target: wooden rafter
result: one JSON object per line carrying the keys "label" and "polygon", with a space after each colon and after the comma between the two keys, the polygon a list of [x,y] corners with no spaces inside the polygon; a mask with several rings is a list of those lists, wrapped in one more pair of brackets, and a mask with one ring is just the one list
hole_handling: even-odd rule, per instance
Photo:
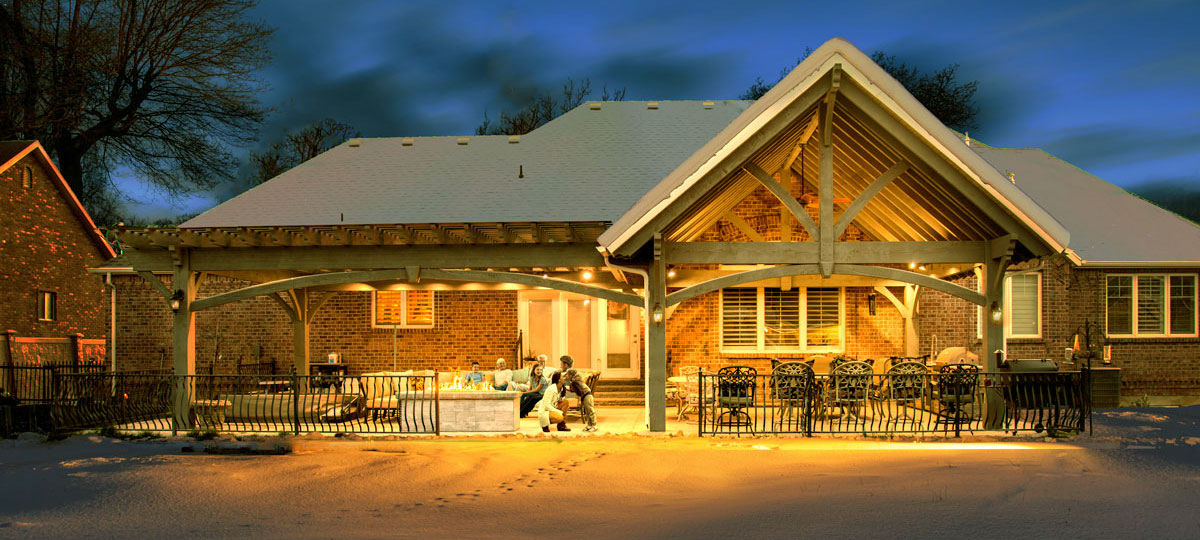
{"label": "wooden rafter", "polygon": [[757,180],[782,202],[808,233],[811,238],[818,238],[818,229],[816,224],[806,211],[788,190],[756,164],[750,162],[744,166],[744,170]]}

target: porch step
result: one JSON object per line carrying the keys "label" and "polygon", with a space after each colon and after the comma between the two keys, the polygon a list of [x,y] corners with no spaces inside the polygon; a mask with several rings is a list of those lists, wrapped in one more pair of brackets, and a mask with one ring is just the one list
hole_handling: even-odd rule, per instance
{"label": "porch step", "polygon": [[607,379],[601,378],[595,390],[596,407],[617,406],[643,406],[645,402],[644,397],[644,379]]}

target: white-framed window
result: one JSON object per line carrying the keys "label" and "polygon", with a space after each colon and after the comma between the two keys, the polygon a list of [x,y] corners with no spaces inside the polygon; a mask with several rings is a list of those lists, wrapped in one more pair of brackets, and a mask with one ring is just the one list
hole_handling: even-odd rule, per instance
{"label": "white-framed window", "polygon": [[56,292],[48,291],[37,291],[37,321],[50,322],[57,320]]}
{"label": "white-framed window", "polygon": [[784,289],[767,287],[752,288],[729,288],[721,290],[719,296],[719,321],[721,350],[728,352],[843,352],[845,337],[844,289],[835,287],[817,287]]}
{"label": "white-framed window", "polygon": [[372,296],[372,326],[378,328],[434,328],[434,291],[375,291]]}
{"label": "white-framed window", "polygon": [[1042,274],[1037,272],[1009,275],[1005,281],[1005,301],[1004,312],[1008,315],[1005,319],[1005,332],[1007,337],[1016,338],[1041,338]]}
{"label": "white-framed window", "polygon": [[1197,337],[1197,276],[1193,274],[1108,274],[1106,278],[1106,330],[1109,337]]}

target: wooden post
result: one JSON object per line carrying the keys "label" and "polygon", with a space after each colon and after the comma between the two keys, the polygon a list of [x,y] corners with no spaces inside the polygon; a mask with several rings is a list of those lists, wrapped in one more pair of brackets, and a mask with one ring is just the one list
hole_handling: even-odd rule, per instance
{"label": "wooden post", "polygon": [[666,430],[666,343],[665,339],[666,311],[666,263],[661,234],[654,234],[654,257],[649,268],[645,292],[650,310],[646,315],[647,356],[646,363],[646,399],[648,410],[648,429],[653,432],[662,432]]}
{"label": "wooden post", "polygon": [[917,332],[915,326],[915,319],[918,297],[918,288],[914,285],[906,285],[904,289],[904,311],[906,356],[914,357],[919,355],[919,342]]}
{"label": "wooden post", "polygon": [[17,388],[16,389],[15,364],[15,359],[13,355],[13,340],[17,331],[10,329],[5,331],[5,342],[7,358],[6,363],[9,368],[7,370],[7,376],[6,387],[11,395],[16,396]]}
{"label": "wooden post", "polygon": [[[983,307],[982,342],[983,348],[981,352],[986,372],[995,372],[999,368],[996,351],[1004,351],[1005,345],[1003,320],[1010,315],[1004,312],[998,322],[993,316],[994,306],[1003,306],[1003,273],[1008,263],[1008,256],[1004,254],[998,257],[994,256],[998,242],[1006,242],[1003,238],[997,241],[989,242],[982,275],[985,303]],[[1003,400],[999,390],[993,386],[988,386],[985,392],[985,429],[999,429],[1002,424]]]}
{"label": "wooden post", "polygon": [[293,362],[295,374],[300,377],[309,375],[309,363],[310,345],[309,341],[311,313],[309,309],[308,289],[296,289],[290,291],[296,312],[296,316],[293,320]]}
{"label": "wooden post", "polygon": [[179,309],[173,314],[173,365],[176,382],[173,404],[173,427],[176,430],[192,428],[191,405],[194,398],[195,352],[195,316],[191,309],[191,303],[196,297],[196,283],[190,267],[190,254],[185,248],[178,253],[173,274],[172,285],[175,290],[182,293]]}

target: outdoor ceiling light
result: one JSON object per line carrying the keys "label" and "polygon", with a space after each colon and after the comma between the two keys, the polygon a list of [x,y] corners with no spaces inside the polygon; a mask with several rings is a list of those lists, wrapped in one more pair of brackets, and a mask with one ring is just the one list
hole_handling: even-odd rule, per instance
{"label": "outdoor ceiling light", "polygon": [[184,294],[182,290],[177,289],[168,301],[170,309],[174,312],[178,312],[182,307],[184,298]]}
{"label": "outdoor ceiling light", "polygon": [[676,276],[676,272],[674,269],[670,269],[667,273],[667,277],[669,278],[673,278]]}
{"label": "outdoor ceiling light", "polygon": [[664,314],[663,307],[659,304],[655,304],[652,309],[652,319],[655,324],[658,325],[662,324],[664,318]]}
{"label": "outdoor ceiling light", "polygon": [[582,274],[582,279],[587,280],[591,280],[593,276],[592,272],[589,270],[585,270]]}
{"label": "outdoor ceiling light", "polygon": [[990,309],[991,317],[993,324],[999,324],[1002,320],[1003,312],[997,302],[992,302]]}

